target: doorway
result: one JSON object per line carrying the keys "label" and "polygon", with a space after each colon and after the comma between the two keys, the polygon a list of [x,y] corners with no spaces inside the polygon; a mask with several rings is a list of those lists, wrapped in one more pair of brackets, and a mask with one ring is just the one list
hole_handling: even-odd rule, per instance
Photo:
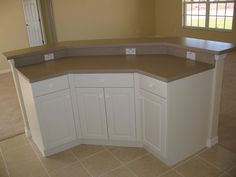
{"label": "doorway", "polygon": [[27,32],[28,34],[29,46],[32,47],[41,46],[46,44],[45,34],[44,29],[43,20],[41,10],[40,0],[22,0],[24,13],[26,25]]}

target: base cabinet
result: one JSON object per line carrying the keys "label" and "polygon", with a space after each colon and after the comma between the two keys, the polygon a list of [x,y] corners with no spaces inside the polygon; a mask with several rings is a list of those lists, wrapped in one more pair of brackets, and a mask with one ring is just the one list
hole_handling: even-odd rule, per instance
{"label": "base cabinet", "polygon": [[47,95],[36,97],[35,100],[36,109],[38,113],[38,118],[40,125],[40,126],[42,133],[43,141],[46,149],[54,148],[59,146],[70,142],[76,139],[76,135],[74,119],[71,100],[70,91],[68,90],[65,90],[49,94]]}
{"label": "base cabinet", "polygon": [[134,97],[134,89],[132,88],[105,88],[105,96],[106,106],[107,118],[108,126],[109,138],[112,140],[119,140],[134,141],[136,140],[135,121]]}
{"label": "base cabinet", "polygon": [[[70,147],[77,139],[74,119],[74,115],[72,103],[71,93],[69,87],[67,76],[62,76],[33,83],[29,83],[29,82],[25,77],[20,74],[18,74],[25,107],[28,120],[32,137],[33,140],[38,147],[42,154],[46,156],[60,151]],[[68,146],[64,145],[71,144]]]}
{"label": "base cabinet", "polygon": [[105,108],[104,93],[102,88],[78,88],[76,89],[77,99],[78,109],[81,128],[82,138],[87,139],[103,139],[103,140],[107,139],[107,130],[106,115]]}
{"label": "base cabinet", "polygon": [[159,96],[148,92],[143,90],[140,91],[141,95],[141,113],[143,125],[143,143],[153,151],[163,155],[164,157],[165,149],[165,141],[166,133],[165,135],[166,129],[165,125],[166,119],[166,100]]}
{"label": "base cabinet", "polygon": [[[213,70],[200,73],[167,83],[144,75],[124,74],[74,74],[61,76],[37,82],[31,83],[25,78],[19,74],[20,84],[32,136],[34,141],[44,155],[50,155],[72,147],[81,143],[127,146],[142,146],[169,165],[173,165],[182,160],[199,151],[205,147],[208,133],[209,113],[211,102],[211,98]],[[139,96],[141,101],[137,101]]]}
{"label": "base cabinet", "polygon": [[134,98],[134,93],[133,88],[76,88],[77,99],[78,109],[82,135],[82,139],[113,140],[127,140],[127,141],[136,139],[135,128],[135,121]]}

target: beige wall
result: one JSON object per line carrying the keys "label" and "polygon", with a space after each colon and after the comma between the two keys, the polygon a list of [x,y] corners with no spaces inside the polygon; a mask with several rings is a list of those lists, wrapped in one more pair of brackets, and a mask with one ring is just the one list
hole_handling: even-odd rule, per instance
{"label": "beige wall", "polygon": [[0,24],[1,22],[0,29],[0,71],[2,70],[9,69],[9,66],[4,57],[1,53],[4,52],[18,49],[28,47],[28,42],[24,19],[22,6],[21,1],[22,0],[1,0],[0,3]]}
{"label": "beige wall", "polygon": [[57,36],[59,41],[70,40],[87,39],[108,38],[123,38],[127,37],[148,36],[155,34],[155,0],[72,0],[65,2],[65,0],[53,0],[53,7],[57,32]]}
{"label": "beige wall", "polygon": [[197,30],[182,28],[182,0],[156,0],[156,35],[165,36],[187,36],[206,39],[224,41],[232,42],[236,43],[236,21],[235,19],[234,26],[234,30],[231,32],[224,32],[204,30]]}

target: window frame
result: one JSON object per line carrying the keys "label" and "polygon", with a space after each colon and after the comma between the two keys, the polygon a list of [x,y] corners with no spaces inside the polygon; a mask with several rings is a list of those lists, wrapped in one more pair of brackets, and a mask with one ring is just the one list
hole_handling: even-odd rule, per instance
{"label": "window frame", "polygon": [[[200,0],[195,2],[191,1],[192,2],[186,2],[186,0],[182,0],[182,26],[183,28],[192,29],[197,29],[213,31],[228,32],[232,32],[234,29],[236,25],[234,25],[236,20],[236,0],[222,0],[212,1],[208,0],[204,1],[200,1]],[[214,4],[212,3],[234,3],[234,9],[232,18],[232,29],[218,28],[211,28],[209,27],[210,23],[209,24],[210,14],[210,4]],[[205,27],[193,26],[187,26],[186,23],[186,15],[187,17],[186,8],[186,4],[195,4],[193,3],[199,4],[201,3],[206,4],[206,14],[205,16],[206,20],[205,24],[206,23]],[[224,18],[228,16],[224,15]],[[198,15],[195,16],[199,16],[199,13]],[[226,11],[225,12],[226,14]]]}

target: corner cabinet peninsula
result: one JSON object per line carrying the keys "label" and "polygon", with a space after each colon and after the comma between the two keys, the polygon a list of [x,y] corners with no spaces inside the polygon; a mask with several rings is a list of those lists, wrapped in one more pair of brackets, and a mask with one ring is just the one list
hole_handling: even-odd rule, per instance
{"label": "corner cabinet peninsula", "polygon": [[226,53],[234,48],[234,44],[190,38],[169,37],[171,38],[148,38],[81,41],[71,41],[5,53],[5,55],[11,64],[25,123],[26,134],[32,138],[42,154],[48,156],[80,144],[92,144],[137,147],[143,147],[168,165],[173,165],[182,160],[208,146],[209,147],[217,143],[217,129],[224,60]]}

